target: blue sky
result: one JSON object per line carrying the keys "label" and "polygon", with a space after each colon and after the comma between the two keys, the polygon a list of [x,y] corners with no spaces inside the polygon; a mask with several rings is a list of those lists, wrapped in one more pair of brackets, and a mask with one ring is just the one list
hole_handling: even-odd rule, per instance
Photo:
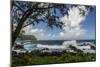
{"label": "blue sky", "polygon": [[84,39],[95,39],[95,35],[96,31],[95,33],[96,29],[95,31],[96,19],[96,8],[94,7],[92,11],[90,11],[88,15],[87,15],[85,20],[83,24],[82,24],[84,29],[88,30],[86,34],[85,36],[84,34]]}
{"label": "blue sky", "polygon": [[[66,15],[62,17],[61,16],[61,21],[66,24],[66,27],[63,27],[63,29],[60,29],[55,27],[52,29],[47,26],[47,24],[42,22],[38,24],[34,24],[36,25],[31,27],[33,28],[29,29],[31,31],[32,29],[32,34],[36,36],[39,40],[66,40],[70,39],[68,40],[73,39],[95,39],[95,31],[96,17],[96,7],[92,7],[94,8],[90,11],[88,11],[85,7],[85,6],[70,7],[70,5],[67,5],[69,9],[69,15],[70,16]],[[84,12],[85,10],[85,14],[83,17],[80,13],[80,12],[79,8],[83,10]],[[60,16],[60,13],[57,11],[59,10],[56,10],[58,13],[57,15]],[[70,23],[69,27],[68,24],[68,23]],[[70,29],[72,30],[69,30]]]}

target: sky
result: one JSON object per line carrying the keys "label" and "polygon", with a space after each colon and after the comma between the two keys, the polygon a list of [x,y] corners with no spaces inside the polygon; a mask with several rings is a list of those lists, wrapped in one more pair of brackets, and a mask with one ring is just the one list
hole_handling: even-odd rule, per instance
{"label": "sky", "polygon": [[[80,6],[75,6],[71,7],[68,5],[69,10],[68,11],[68,15],[66,14],[59,19],[59,21],[63,22],[65,25],[62,29],[58,29],[60,28],[55,27],[52,29],[48,27],[46,23],[42,23],[42,22],[38,24],[35,24],[35,26],[31,25],[28,26],[23,29],[24,31],[25,29],[25,34],[29,35],[33,35],[37,37],[36,38],[39,40],[72,40],[77,39],[75,40],[90,39],[95,39],[95,33],[97,32],[95,32],[96,16],[96,9],[94,6],[93,9],[91,11],[86,9],[86,6],[78,5]],[[83,11],[84,11],[84,15],[81,14],[82,12]],[[60,16],[59,12],[58,11],[58,16]],[[80,9],[83,10],[81,11],[80,12]]]}

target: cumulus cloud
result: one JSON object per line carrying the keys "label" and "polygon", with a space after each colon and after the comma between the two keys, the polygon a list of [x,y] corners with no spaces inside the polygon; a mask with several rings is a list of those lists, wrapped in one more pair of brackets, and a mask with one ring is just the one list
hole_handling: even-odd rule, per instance
{"label": "cumulus cloud", "polygon": [[42,29],[36,28],[34,29],[32,25],[30,25],[24,28],[23,30],[25,30],[25,34],[34,35],[38,38],[36,39],[43,40],[52,40],[56,39],[54,40],[59,39],[64,39],[62,40],[71,39],[78,39],[87,32],[86,31],[86,30],[82,28],[82,24],[85,19],[87,14],[88,14],[89,10],[87,10],[85,6],[72,6],[74,7],[70,7],[68,11],[68,14],[67,14],[60,18],[60,21],[64,23],[63,30],[64,31],[57,33],[59,34],[54,35],[56,34],[52,34],[46,30],[41,28]]}
{"label": "cumulus cloud", "polygon": [[66,36],[66,38],[75,39],[79,38],[81,36],[86,33],[86,30],[81,27],[82,26],[81,23],[83,23],[84,19],[85,21],[86,15],[87,15],[89,11],[87,10],[85,6],[74,6],[70,8],[69,7],[68,14],[69,15],[66,15],[59,20],[62,21],[65,25],[63,28],[64,31],[59,33],[59,34],[61,38],[65,38]]}

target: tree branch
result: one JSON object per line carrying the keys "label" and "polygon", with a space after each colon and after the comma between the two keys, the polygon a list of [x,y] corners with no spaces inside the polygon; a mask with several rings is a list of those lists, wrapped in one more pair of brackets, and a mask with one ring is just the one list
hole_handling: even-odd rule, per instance
{"label": "tree branch", "polygon": [[34,22],[30,22],[32,23],[27,24],[22,27],[23,28],[27,26],[32,24]]}
{"label": "tree branch", "polygon": [[[25,12],[24,13],[18,24],[18,26],[17,26],[15,31],[12,35],[12,48],[14,44],[14,43],[18,36],[21,30],[24,23],[27,19],[33,12],[34,11],[33,8],[34,6]],[[38,3],[37,4],[38,6]]]}
{"label": "tree branch", "polygon": [[17,7],[23,12],[25,12],[22,8],[15,3],[12,4]]}

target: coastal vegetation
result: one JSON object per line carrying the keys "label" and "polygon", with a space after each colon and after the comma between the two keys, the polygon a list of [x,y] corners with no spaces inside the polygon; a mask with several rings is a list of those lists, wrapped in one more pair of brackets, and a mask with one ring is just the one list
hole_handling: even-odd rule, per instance
{"label": "coastal vegetation", "polygon": [[[33,35],[26,35],[20,34],[18,37],[19,40],[29,40],[34,41],[38,39]],[[14,49],[24,49],[24,46],[20,44],[15,43]]]}
{"label": "coastal vegetation", "polygon": [[24,46],[22,45],[16,45],[15,44],[14,49],[24,49]]}
{"label": "coastal vegetation", "polygon": [[20,38],[22,40],[32,40],[33,41],[38,39],[33,35],[23,35],[21,34],[17,37]]}
{"label": "coastal vegetation", "polygon": [[85,62],[94,61],[96,60],[96,54],[82,53],[64,53],[60,55],[47,55],[49,54],[45,55],[31,54],[25,53],[27,54],[22,54],[15,56],[12,57],[12,65],[13,67],[18,66],[32,65],[39,65],[43,64],[41,65],[46,64],[52,64],[65,63],[81,62]]}

